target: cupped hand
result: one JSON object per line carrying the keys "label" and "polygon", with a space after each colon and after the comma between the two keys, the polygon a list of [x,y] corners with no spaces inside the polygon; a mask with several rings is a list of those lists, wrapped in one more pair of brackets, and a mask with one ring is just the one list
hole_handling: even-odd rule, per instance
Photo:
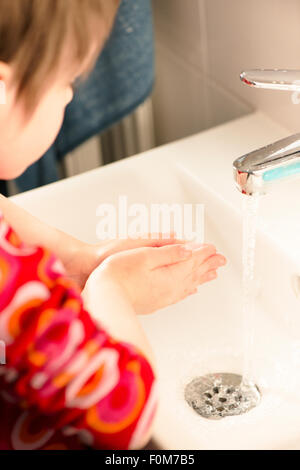
{"label": "cupped hand", "polygon": [[176,239],[175,234],[171,233],[167,238],[162,233],[154,234],[149,233],[143,237],[136,239],[117,239],[104,241],[94,245],[85,243],[78,240],[74,240],[69,254],[63,260],[64,266],[66,270],[66,274],[71,278],[83,289],[86,282],[91,273],[107,258],[112,255],[120,252],[143,247],[159,247],[168,245],[181,244],[186,242],[183,240]]}
{"label": "cupped hand", "polygon": [[189,245],[175,243],[163,246],[135,248],[112,255],[105,259],[102,263],[91,275],[94,285],[104,277],[117,284],[129,300],[137,314],[147,314],[177,302],[196,292],[198,286],[216,278],[218,268],[227,264],[224,256],[216,252],[216,248],[212,245],[201,245],[193,249],[189,249]]}

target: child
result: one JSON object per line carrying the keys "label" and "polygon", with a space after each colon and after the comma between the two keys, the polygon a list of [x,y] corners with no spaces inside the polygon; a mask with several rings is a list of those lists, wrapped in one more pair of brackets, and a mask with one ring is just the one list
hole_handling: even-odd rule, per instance
{"label": "child", "polygon": [[[217,253],[212,245],[204,245],[197,249],[189,249],[182,240],[156,238],[116,241],[90,246],[40,222],[5,198],[0,196],[0,339],[6,343],[6,365],[0,367],[0,449],[81,449],[86,445],[103,449],[132,449],[142,447],[149,438],[157,400],[152,352],[136,317],[176,302],[195,292],[198,285],[215,278],[218,267],[225,264],[225,258]],[[65,108],[72,98],[72,84],[75,78],[85,75],[98,55],[110,31],[118,5],[118,0],[0,0],[0,78],[6,89],[6,104],[0,105],[0,179],[15,178],[42,155],[55,139],[61,125]]]}

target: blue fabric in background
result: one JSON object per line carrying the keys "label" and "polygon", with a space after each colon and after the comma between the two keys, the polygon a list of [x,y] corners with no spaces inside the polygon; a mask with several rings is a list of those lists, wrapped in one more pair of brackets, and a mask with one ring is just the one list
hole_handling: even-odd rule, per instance
{"label": "blue fabric in background", "polygon": [[54,144],[39,161],[31,166],[16,181],[19,190],[24,191],[56,181],[58,177],[56,165],[56,161],[63,158],[66,154],[88,139],[109,127],[130,113],[140,104],[144,101],[151,92],[154,81],[154,57],[151,0],[122,0],[112,34],[87,81],[79,86],[73,100],[67,108],[62,128]]}

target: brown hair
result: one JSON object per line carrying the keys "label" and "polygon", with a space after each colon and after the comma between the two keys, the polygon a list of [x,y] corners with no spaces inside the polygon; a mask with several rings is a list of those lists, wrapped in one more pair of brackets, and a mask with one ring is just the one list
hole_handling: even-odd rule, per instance
{"label": "brown hair", "polygon": [[[17,88],[17,96],[23,98],[26,103],[27,110],[34,108],[38,101],[48,79],[55,76],[61,64],[63,51],[67,42],[71,47],[68,55],[70,64],[65,67],[74,66],[73,72],[85,63],[85,67],[84,73],[91,68],[111,28],[118,5],[120,0],[0,0],[0,61],[14,66],[15,73],[14,77]],[[86,63],[86,57],[90,57],[89,63]],[[67,70],[71,75],[73,71]]]}

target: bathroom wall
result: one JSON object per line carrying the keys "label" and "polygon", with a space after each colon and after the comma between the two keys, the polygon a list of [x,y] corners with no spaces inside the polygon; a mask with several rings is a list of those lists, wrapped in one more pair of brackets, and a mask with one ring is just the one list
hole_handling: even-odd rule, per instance
{"label": "bathroom wall", "polygon": [[247,68],[283,68],[300,69],[300,0],[153,0],[156,40],[157,79],[154,97],[154,113],[157,144],[162,144],[194,133],[233,119],[250,112],[255,109],[260,109],[294,132],[300,131],[300,105],[292,104],[291,93],[253,89],[242,85],[239,79],[240,70]]}

